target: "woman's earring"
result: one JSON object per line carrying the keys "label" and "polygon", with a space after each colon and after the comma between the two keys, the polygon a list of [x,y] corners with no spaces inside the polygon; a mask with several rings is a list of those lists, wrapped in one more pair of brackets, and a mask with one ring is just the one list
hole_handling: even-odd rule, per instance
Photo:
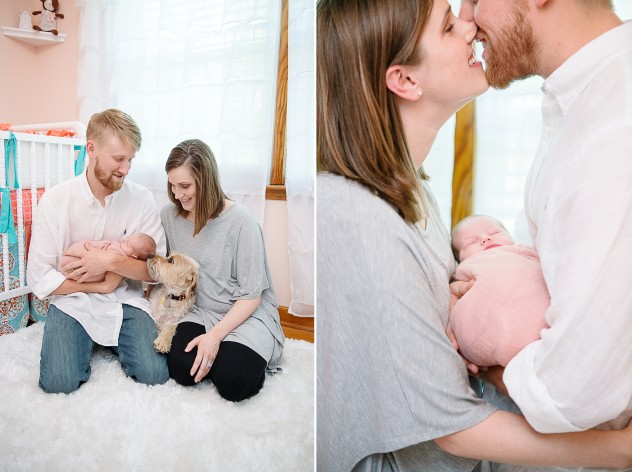
{"label": "woman's earring", "polygon": [[422,95],[422,90],[420,89],[418,89],[417,92],[418,97],[421,97]]}

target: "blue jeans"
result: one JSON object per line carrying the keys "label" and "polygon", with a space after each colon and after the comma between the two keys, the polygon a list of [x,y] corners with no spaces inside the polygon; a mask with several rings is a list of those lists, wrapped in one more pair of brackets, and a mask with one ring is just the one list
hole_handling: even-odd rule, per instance
{"label": "blue jeans", "polygon": [[[95,343],[86,332],[79,322],[53,305],[50,305],[45,323],[40,362],[40,388],[48,393],[70,393],[76,390],[89,379],[91,373],[90,360]],[[125,373],[137,382],[152,385],[165,383],[169,378],[166,356],[155,351],[153,342],[157,334],[155,323],[145,312],[137,308],[123,304],[123,319],[118,342],[118,346],[114,348]]]}

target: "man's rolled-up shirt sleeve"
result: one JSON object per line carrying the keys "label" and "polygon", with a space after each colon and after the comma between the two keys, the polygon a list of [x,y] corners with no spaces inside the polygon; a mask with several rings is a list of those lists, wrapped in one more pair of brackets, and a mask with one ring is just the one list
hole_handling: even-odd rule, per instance
{"label": "man's rolled-up shirt sleeve", "polygon": [[47,199],[45,194],[35,210],[33,216],[32,231],[28,257],[27,272],[27,283],[35,295],[40,298],[46,298],[65,281],[66,277],[57,270],[57,266],[63,243],[60,239],[59,232],[51,216],[57,213],[48,209]]}
{"label": "man's rolled-up shirt sleeve", "polygon": [[[575,280],[593,278],[592,283],[588,282],[575,288],[573,280],[569,280],[564,294],[557,290],[560,306],[552,305],[547,314],[547,320],[551,327],[542,331],[542,339],[533,342],[515,356],[506,367],[503,379],[511,396],[535,430],[545,433],[579,431],[591,428],[616,418],[629,408],[632,401],[632,292],[629,287],[629,268],[622,267],[615,260],[609,270],[577,276]],[[627,248],[620,248],[628,254],[619,253],[621,264],[624,259],[630,260],[632,244],[628,241]],[[613,260],[618,258],[615,250],[610,256]]]}
{"label": "man's rolled-up shirt sleeve", "polygon": [[565,189],[557,194],[552,190],[546,216],[536,240],[547,285],[551,295],[551,304],[545,316],[551,328],[542,330],[541,339],[530,344],[513,358],[506,367],[503,379],[511,396],[535,430],[545,433],[565,432],[585,430],[617,418],[619,426],[624,426],[632,411],[632,292],[630,288],[632,256],[632,167],[620,149],[629,149],[612,139],[609,145],[602,146],[601,152],[611,157],[611,165],[603,166],[595,159],[584,159],[576,172],[569,168],[567,178],[558,183]]}

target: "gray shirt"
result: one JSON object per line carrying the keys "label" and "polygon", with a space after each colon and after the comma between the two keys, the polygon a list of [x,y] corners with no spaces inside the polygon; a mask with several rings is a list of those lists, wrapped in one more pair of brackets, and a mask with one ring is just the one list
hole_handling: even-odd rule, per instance
{"label": "gray shirt", "polygon": [[449,280],[455,266],[446,229],[441,223],[438,210],[428,188],[430,217],[426,229],[405,222],[393,207],[361,185],[339,176],[321,173],[318,177],[317,236],[318,249],[317,270],[317,337],[317,404],[318,466],[323,471],[350,470],[357,464],[361,470],[388,470],[390,459],[382,457],[379,468],[369,456],[419,445],[414,451],[407,450],[403,461],[397,464],[398,470],[437,471],[471,470],[477,462],[453,457],[438,449],[430,440],[473,426],[496,410],[476,397],[469,386],[466,368],[445,333],[449,312]]}
{"label": "gray shirt", "polygon": [[191,321],[205,325],[207,331],[219,322],[237,300],[246,300],[261,297],[261,303],[251,316],[226,337],[224,341],[234,341],[248,346],[268,361],[268,369],[275,369],[280,361],[285,338],[281,326],[267,261],[261,228],[247,208],[239,203],[234,203],[226,211],[207,223],[197,235],[193,236],[194,227],[193,223],[177,215],[176,208],[172,203],[161,210],[161,219],[165,230],[169,252],[181,252],[193,258],[200,265],[195,305],[182,321]]}

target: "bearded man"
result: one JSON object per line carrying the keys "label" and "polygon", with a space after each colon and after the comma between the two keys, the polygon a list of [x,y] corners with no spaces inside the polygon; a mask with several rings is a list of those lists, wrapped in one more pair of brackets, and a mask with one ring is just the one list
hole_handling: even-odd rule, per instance
{"label": "bearded man", "polygon": [[530,344],[508,363],[504,371],[492,369],[498,388],[505,389],[535,430],[545,433],[580,431],[595,427],[622,428],[632,415],[632,298],[630,291],[632,256],[632,22],[622,22],[615,13],[611,0],[463,0],[460,18],[476,22],[479,29],[477,37],[482,43],[488,81],[495,88],[506,88],[511,82],[535,75],[544,78],[542,107],[543,123],[540,146],[525,187],[525,223],[533,240],[524,242],[537,248],[552,302],[545,316],[550,328],[542,331],[541,339]]}
{"label": "bearded man", "polygon": [[[129,234],[140,232],[150,235],[157,244],[157,253],[165,255],[166,240],[154,199],[149,190],[125,179],[141,143],[141,134],[138,126],[130,116],[120,110],[110,109],[92,116],[87,127],[86,149],[90,162],[85,173],[51,188],[42,197],[35,212],[28,265],[28,282],[35,295],[41,298],[52,296],[44,329],[40,367],[40,387],[47,393],[72,393],[90,378],[90,356],[95,344],[112,347],[118,356],[125,373],[136,381],[147,384],[161,384],[168,380],[166,357],[156,352],[153,345],[157,329],[148,312],[148,305],[144,299],[141,281],[152,281],[144,261],[111,252],[95,249],[89,251],[65,252],[75,241],[99,239],[118,240]],[[80,258],[63,268],[66,276],[58,269],[58,262],[63,254]],[[83,282],[88,278],[105,273],[103,282]]]}

